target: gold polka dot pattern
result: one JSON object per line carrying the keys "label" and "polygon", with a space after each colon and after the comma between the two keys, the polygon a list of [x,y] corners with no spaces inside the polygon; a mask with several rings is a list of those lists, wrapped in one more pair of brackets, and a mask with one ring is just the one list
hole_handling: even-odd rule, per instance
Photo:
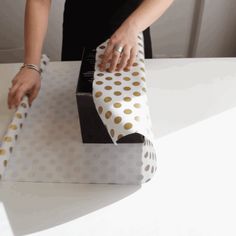
{"label": "gold polka dot pattern", "polygon": [[[143,37],[139,34],[138,43],[138,54],[135,61],[130,69],[112,73],[110,72],[99,72],[98,66],[100,63],[101,59],[98,55],[102,55],[106,47],[107,41],[97,48],[97,53],[94,77],[93,89],[94,101],[99,114],[112,139],[115,144],[120,138],[133,133],[137,133],[142,134],[145,138],[146,145],[147,153],[150,153],[153,147],[151,142],[147,140],[152,140],[151,124],[149,117],[150,116],[147,104],[147,96],[145,67],[143,43]],[[150,163],[142,167],[146,177],[143,179],[148,180],[147,175],[152,176],[152,166]],[[102,106],[103,113],[99,112],[101,109]],[[103,49],[100,47],[105,46]]]}

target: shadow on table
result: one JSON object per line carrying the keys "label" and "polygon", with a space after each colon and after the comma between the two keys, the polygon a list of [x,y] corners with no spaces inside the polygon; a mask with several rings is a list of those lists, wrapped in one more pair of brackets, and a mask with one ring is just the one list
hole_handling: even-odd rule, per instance
{"label": "shadow on table", "polygon": [[15,236],[28,234],[51,228],[76,219],[98,210],[120,200],[121,200],[134,193],[142,187],[139,185],[124,185],[102,184],[62,184],[20,183],[2,182],[0,185],[1,189],[0,196],[0,202],[3,203],[10,225]]}
{"label": "shadow on table", "polygon": [[188,59],[184,58],[182,59],[163,59],[156,61],[148,60],[147,67],[147,79],[149,103],[154,133],[157,138],[167,135],[191,125],[219,114],[236,106],[236,72],[235,68],[236,62],[235,58],[194,58]]}

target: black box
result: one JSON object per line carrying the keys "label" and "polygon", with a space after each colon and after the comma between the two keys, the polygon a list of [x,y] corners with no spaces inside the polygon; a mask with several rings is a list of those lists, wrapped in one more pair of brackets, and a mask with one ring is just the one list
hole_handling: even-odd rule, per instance
{"label": "black box", "polygon": [[[76,95],[77,105],[80,123],[82,139],[84,143],[113,143],[111,138],[98,113],[95,106],[93,99],[92,92],[92,88],[94,77],[96,52],[96,48],[84,48],[79,76],[76,91]],[[137,133],[134,133],[121,138],[117,143],[144,143],[144,136]]]}

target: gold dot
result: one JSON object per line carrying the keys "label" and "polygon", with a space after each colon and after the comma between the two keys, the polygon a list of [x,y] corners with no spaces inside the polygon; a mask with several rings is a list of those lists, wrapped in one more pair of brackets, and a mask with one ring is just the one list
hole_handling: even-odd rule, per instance
{"label": "gold dot", "polygon": [[110,132],[111,136],[114,137],[115,133],[114,129],[111,129]]}
{"label": "gold dot", "polygon": [[119,96],[122,94],[120,91],[116,91],[115,90],[114,95]]}
{"label": "gold dot", "polygon": [[123,80],[128,81],[130,81],[130,78],[128,77],[124,77]]}
{"label": "gold dot", "polygon": [[144,63],[144,60],[142,59],[139,60],[143,63]]}
{"label": "gold dot", "polygon": [[99,106],[98,108],[99,114],[101,114],[103,110],[103,107]]}
{"label": "gold dot", "polygon": [[140,92],[135,91],[133,94],[135,96],[140,96],[141,95]]}
{"label": "gold dot", "polygon": [[133,62],[133,66],[137,66],[139,64],[135,62],[134,64]]}
{"label": "gold dot", "polygon": [[115,81],[114,84],[116,85],[120,85],[123,84],[119,81]]}
{"label": "gold dot", "polygon": [[142,90],[142,91],[147,92],[146,90],[147,89],[143,87]]}
{"label": "gold dot", "polygon": [[101,81],[96,81],[96,84],[99,85],[103,84],[103,82]]}
{"label": "gold dot", "polygon": [[139,116],[135,116],[135,118],[133,118],[137,121],[140,121],[140,117]]}
{"label": "gold dot", "polygon": [[118,139],[122,138],[123,136],[121,133],[119,136],[118,134]]}
{"label": "gold dot", "polygon": [[119,116],[118,116],[114,118],[114,122],[117,124],[119,124],[121,121],[123,119]]}
{"label": "gold dot", "polygon": [[116,108],[120,108],[121,107],[121,103],[115,103],[112,105]]}
{"label": "gold dot", "polygon": [[138,52],[141,54],[143,54],[143,51],[139,50]]}
{"label": "gold dot", "polygon": [[125,124],[124,127],[126,130],[131,129],[133,125],[131,124],[133,123],[129,123],[129,122]]}
{"label": "gold dot", "polygon": [[141,106],[141,104],[139,103],[135,103],[134,106],[136,108],[140,108]]}
{"label": "gold dot", "polygon": [[123,89],[127,91],[131,90],[131,88],[127,86],[123,88]]}
{"label": "gold dot", "polygon": [[138,82],[133,82],[132,84],[135,86],[139,86],[141,84]]}
{"label": "gold dot", "polygon": [[5,136],[3,139],[4,142],[11,142],[12,141],[12,137],[8,136]]}
{"label": "gold dot", "polygon": [[112,77],[107,77],[104,79],[108,80],[112,80]]}
{"label": "gold dot", "polygon": [[115,76],[121,76],[121,73],[115,73]]}
{"label": "gold dot", "polygon": [[125,73],[126,72],[127,72],[131,71],[127,68],[124,68]]}
{"label": "gold dot", "polygon": [[139,72],[133,72],[132,75],[134,76],[138,76],[139,74]]}
{"label": "gold dot", "polygon": [[0,155],[5,155],[6,151],[5,149],[0,148]]}
{"label": "gold dot", "polygon": [[111,117],[112,113],[111,111],[107,111],[105,114],[106,119],[109,119]]}
{"label": "gold dot", "polygon": [[105,75],[102,73],[98,73],[97,76],[101,77],[101,76]]}
{"label": "gold dot", "polygon": [[110,97],[105,97],[104,99],[104,103],[105,101],[106,103],[111,101],[113,99]]}
{"label": "gold dot", "polygon": [[124,112],[126,114],[131,114],[132,112],[132,110],[130,109],[125,109]]}
{"label": "gold dot", "polygon": [[9,127],[9,129],[17,130],[15,129],[17,129],[17,125],[13,124],[12,123]]}
{"label": "gold dot", "polygon": [[101,93],[103,92],[99,91],[95,93],[95,97],[99,97],[103,94]]}
{"label": "gold dot", "polygon": [[25,108],[28,106],[24,103],[21,103],[21,105],[24,109]]}
{"label": "gold dot", "polygon": [[145,72],[145,70],[142,66],[141,70],[144,72]]}
{"label": "gold dot", "polygon": [[22,114],[17,112],[16,114],[15,114],[17,118],[22,119]]}
{"label": "gold dot", "polygon": [[145,82],[146,81],[144,77],[142,77],[141,80],[143,80]]}
{"label": "gold dot", "polygon": [[3,160],[5,161],[3,163],[6,168],[7,165],[7,160]]}
{"label": "gold dot", "polygon": [[124,97],[124,101],[128,102],[132,100],[131,99],[130,97]]}
{"label": "gold dot", "polygon": [[110,86],[105,86],[106,91],[107,90],[111,90],[113,88]]}

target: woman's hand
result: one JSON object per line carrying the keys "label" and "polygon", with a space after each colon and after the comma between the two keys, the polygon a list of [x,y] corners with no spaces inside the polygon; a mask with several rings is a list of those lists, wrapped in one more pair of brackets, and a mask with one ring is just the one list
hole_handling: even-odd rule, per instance
{"label": "woman's hand", "polygon": [[[134,25],[128,24],[127,23],[120,26],[111,37],[108,42],[108,44],[105,50],[100,66],[100,70],[102,71],[106,70],[107,63],[109,63],[109,68],[107,69],[111,72],[115,72],[113,71],[115,70],[119,71],[125,68],[130,69],[136,58],[137,51],[138,45],[138,32],[135,27]],[[118,48],[122,49],[122,52],[119,52]]]}
{"label": "woman's hand", "polygon": [[25,94],[29,97],[29,103],[30,107],[32,105],[32,101],[36,98],[39,92],[41,85],[41,81],[40,74],[36,71],[35,70],[24,67],[19,71],[13,79],[12,82],[12,86],[9,90],[8,97],[8,108],[10,109],[14,107],[18,107]]}

